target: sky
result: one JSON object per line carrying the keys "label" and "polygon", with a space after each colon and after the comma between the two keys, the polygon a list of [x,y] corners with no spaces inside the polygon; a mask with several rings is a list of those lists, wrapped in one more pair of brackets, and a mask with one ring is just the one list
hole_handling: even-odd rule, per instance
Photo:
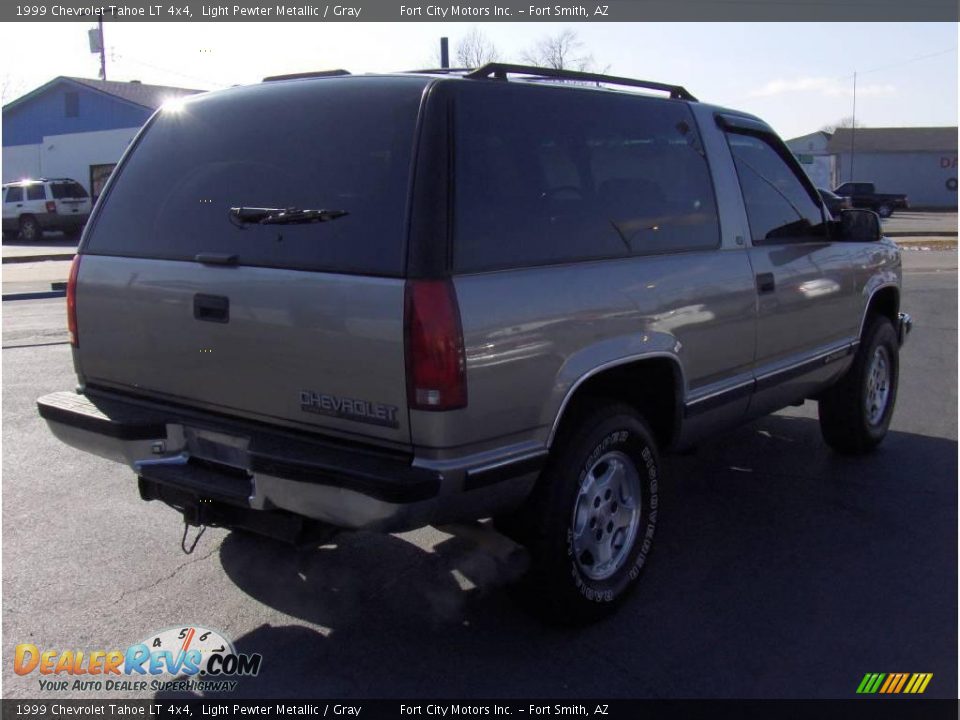
{"label": "sky", "polygon": [[[371,23],[268,22],[264,23],[118,23],[106,23],[108,79],[205,89],[257,82],[266,75],[344,67],[354,73],[395,71],[435,65],[440,36],[448,36],[453,50],[460,38],[476,26],[497,47],[503,60],[516,60],[539,39],[570,27],[599,67],[611,74],[681,84],[701,100],[756,113],[787,139],[815,131],[853,114],[853,73],[857,71],[856,122],[868,127],[957,125],[958,91],[958,24],[952,23]],[[92,23],[0,23],[0,68],[4,104],[59,75],[97,78],[99,57],[89,52],[87,33]]]}

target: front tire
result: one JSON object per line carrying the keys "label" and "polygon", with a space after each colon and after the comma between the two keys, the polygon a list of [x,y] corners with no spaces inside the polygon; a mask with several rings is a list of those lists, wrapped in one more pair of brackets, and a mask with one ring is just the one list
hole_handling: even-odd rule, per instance
{"label": "front tire", "polygon": [[889,218],[893,213],[893,209],[891,205],[885,204],[881,204],[877,209],[878,215],[882,218]]}
{"label": "front tire", "polygon": [[863,454],[875,448],[887,434],[895,404],[898,384],[899,364],[897,335],[889,318],[877,315],[872,317],[861,342],[852,366],[837,384],[824,393],[819,399],[818,410],[821,431],[825,441],[835,450],[844,454]]}
{"label": "front tire", "polygon": [[657,521],[660,461],[654,437],[642,417],[626,404],[606,404],[589,407],[581,416],[575,427],[557,438],[556,447],[527,506],[511,524],[525,528],[524,537],[531,554],[531,570],[523,584],[527,600],[534,602],[536,611],[552,621],[573,625],[595,621],[613,612],[635,584],[650,552]]}

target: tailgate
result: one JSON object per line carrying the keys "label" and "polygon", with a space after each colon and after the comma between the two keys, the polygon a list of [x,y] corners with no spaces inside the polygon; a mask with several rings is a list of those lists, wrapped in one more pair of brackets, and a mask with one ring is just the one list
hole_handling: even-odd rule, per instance
{"label": "tailgate", "polygon": [[64,215],[77,214],[89,214],[91,209],[91,201],[84,187],[77,182],[72,180],[51,181],[50,188],[57,212]]}
{"label": "tailgate", "polygon": [[157,111],[112,176],[84,237],[77,281],[78,368],[87,384],[129,390],[229,414],[409,446],[403,323],[408,204],[413,151],[425,78],[353,78],[272,82],[203,95]]}
{"label": "tailgate", "polygon": [[409,440],[405,377],[403,317],[403,280],[247,267],[211,267],[196,263],[85,255],[80,264],[77,299],[80,368],[88,384],[122,388],[255,419],[327,429],[407,444]]}

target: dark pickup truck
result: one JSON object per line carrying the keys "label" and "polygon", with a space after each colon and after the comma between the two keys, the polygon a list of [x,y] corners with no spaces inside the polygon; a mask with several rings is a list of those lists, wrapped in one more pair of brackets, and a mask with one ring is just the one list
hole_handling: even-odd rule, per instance
{"label": "dark pickup truck", "polygon": [[867,208],[875,211],[883,218],[890,217],[896,209],[905,209],[909,208],[907,196],[903,194],[890,194],[876,193],[874,184],[862,182],[848,182],[839,186],[833,191],[836,195],[850,197],[853,208]]}

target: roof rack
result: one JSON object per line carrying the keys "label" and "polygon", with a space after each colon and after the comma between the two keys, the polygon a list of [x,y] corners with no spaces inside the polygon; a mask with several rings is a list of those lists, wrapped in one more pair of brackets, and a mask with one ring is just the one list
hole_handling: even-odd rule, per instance
{"label": "roof rack", "polygon": [[298,73],[280,75],[264,77],[262,81],[267,82],[296,79],[313,78],[331,77],[351,75],[350,72],[344,69],[335,69],[329,70]]}
{"label": "roof rack", "polygon": [[467,74],[465,78],[507,80],[507,74],[516,74],[539,78],[585,81],[649,89],[668,92],[671,98],[695,102],[698,99],[681,86],[587,72],[499,63],[489,63]]}
{"label": "roof rack", "polygon": [[443,74],[466,73],[472,72],[475,68],[468,68],[436,68],[422,69],[403,71],[406,74]]}

